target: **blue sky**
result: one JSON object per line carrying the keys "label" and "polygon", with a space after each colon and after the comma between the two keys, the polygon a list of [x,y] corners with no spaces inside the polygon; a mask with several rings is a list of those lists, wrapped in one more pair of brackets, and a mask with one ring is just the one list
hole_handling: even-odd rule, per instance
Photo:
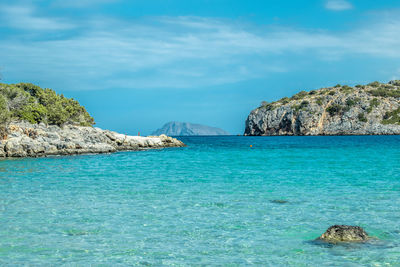
{"label": "blue sky", "polygon": [[4,83],[31,82],[79,100],[95,118],[97,126],[131,134],[141,133],[148,134],[168,121],[184,121],[220,127],[234,134],[243,133],[245,120],[249,112],[258,106],[262,100],[273,101],[301,90],[310,90],[339,83],[353,85],[377,80],[384,82],[400,78],[400,2],[391,0],[380,1],[364,0],[254,0],[250,1],[216,0],[96,0],[10,1],[0,0],[0,70]]}

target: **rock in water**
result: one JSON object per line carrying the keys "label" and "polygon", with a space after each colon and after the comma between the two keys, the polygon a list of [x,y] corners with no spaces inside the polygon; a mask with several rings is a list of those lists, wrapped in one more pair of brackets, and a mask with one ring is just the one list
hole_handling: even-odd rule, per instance
{"label": "rock in water", "polygon": [[364,229],[358,226],[340,225],[334,225],[330,227],[329,227],[326,232],[319,237],[319,239],[328,242],[332,243],[343,242],[360,242],[367,241],[369,238],[368,234],[366,233]]}
{"label": "rock in water", "polygon": [[365,85],[358,85],[354,87],[340,85],[307,92],[303,91],[289,98],[285,97],[272,103],[262,102],[261,106],[251,111],[246,121],[245,135],[265,136],[276,135],[377,135],[400,134],[400,81],[392,81],[387,84],[376,82]]}

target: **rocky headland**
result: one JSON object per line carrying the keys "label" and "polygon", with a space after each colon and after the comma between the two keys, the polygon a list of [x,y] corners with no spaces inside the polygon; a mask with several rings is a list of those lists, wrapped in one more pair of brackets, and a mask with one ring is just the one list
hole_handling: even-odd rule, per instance
{"label": "rocky headland", "polygon": [[72,98],[67,98],[50,89],[43,89],[35,85],[27,83],[11,84],[0,84],[0,157],[35,157],[53,155],[63,155],[97,153],[107,153],[128,150],[137,150],[170,147],[180,147],[185,146],[181,141],[164,135],[144,137],[138,136],[129,136],[111,131],[93,127],[94,121],[85,108]]}
{"label": "rocky headland", "polygon": [[271,103],[264,102],[250,113],[246,121],[245,135],[264,135],[268,136],[275,135],[387,135],[400,134],[400,80],[395,80],[386,84],[375,82],[365,85],[357,85],[353,87],[342,85],[314,90],[308,92],[302,91],[290,98],[286,97]]}
{"label": "rocky headland", "polygon": [[152,149],[170,147],[181,147],[185,146],[181,141],[164,135],[144,137],[138,136],[130,136],[94,127],[87,126],[65,125],[61,127],[56,125],[34,124],[27,122],[14,122],[7,125],[7,136],[2,137],[0,143],[0,157],[34,157],[54,155],[66,155],[96,153],[109,153],[119,151]]}

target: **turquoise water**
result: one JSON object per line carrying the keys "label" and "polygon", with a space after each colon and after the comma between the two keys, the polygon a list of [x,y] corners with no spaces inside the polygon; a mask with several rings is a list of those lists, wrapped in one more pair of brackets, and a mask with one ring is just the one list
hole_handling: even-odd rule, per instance
{"label": "turquoise water", "polygon": [[[91,265],[116,266],[136,265],[151,266],[246,266],[252,264],[266,266],[400,266],[400,136],[348,136],[344,137],[201,137],[181,138],[189,147],[99,155],[7,160],[0,161],[0,265],[50,265],[85,266]],[[332,246],[312,242],[332,224],[361,225],[369,234],[379,238],[370,243]],[[273,200],[284,200],[288,203],[274,203]]]}

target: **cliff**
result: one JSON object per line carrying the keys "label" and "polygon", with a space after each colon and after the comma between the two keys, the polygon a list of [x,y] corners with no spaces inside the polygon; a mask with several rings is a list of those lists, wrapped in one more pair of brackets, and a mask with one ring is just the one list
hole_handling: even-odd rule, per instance
{"label": "cliff", "polygon": [[290,98],[286,97],[272,103],[263,102],[261,106],[251,111],[246,121],[245,135],[373,135],[400,134],[400,81],[396,80],[386,84],[375,82],[365,85],[358,85],[354,87],[337,85],[333,87],[319,89],[308,92],[302,91]]}
{"label": "cliff", "polygon": [[229,133],[219,128],[212,127],[198,124],[194,124],[185,122],[170,122],[168,123],[167,123],[161,128],[152,133],[156,135],[164,134],[174,136],[185,136],[216,135],[229,135]]}

